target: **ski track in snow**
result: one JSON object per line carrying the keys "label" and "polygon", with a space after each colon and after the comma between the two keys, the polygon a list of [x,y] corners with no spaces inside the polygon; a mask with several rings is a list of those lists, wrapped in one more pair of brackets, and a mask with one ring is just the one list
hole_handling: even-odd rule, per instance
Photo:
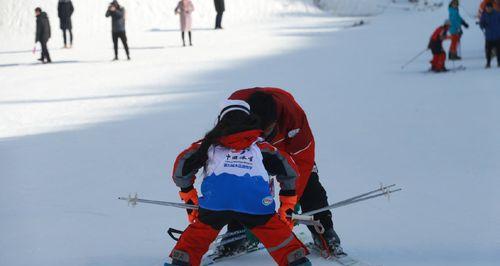
{"label": "ski track in snow", "polygon": [[[12,25],[20,29],[0,45],[0,253],[0,265],[161,265],[174,244],[165,233],[168,227],[185,228],[185,211],[165,207],[141,205],[131,209],[115,198],[136,192],[143,198],[178,201],[177,191],[169,176],[175,155],[213,126],[220,102],[235,89],[256,86],[277,86],[290,90],[306,110],[317,141],[317,161],[321,177],[332,202],[372,189],[380,183],[395,183],[404,188],[388,202],[379,199],[336,210],[334,222],[346,250],[359,259],[378,265],[390,266],[409,265],[497,265],[500,260],[500,178],[500,117],[498,69],[484,70],[482,33],[468,18],[471,28],[464,33],[462,47],[464,71],[442,74],[423,74],[431,55],[426,53],[403,71],[400,66],[426,46],[429,35],[448,15],[445,8],[430,12],[415,12],[389,8],[382,15],[365,19],[368,23],[351,29],[346,27],[359,19],[331,17],[299,1],[272,1],[272,8],[266,8],[266,1],[256,0],[253,11],[248,11],[247,1],[233,1],[233,11],[225,14],[225,31],[208,31],[212,24],[211,3],[198,2],[194,28],[194,47],[181,48],[176,16],[162,16],[173,10],[161,0],[139,6],[131,1],[122,2],[130,10],[129,33],[132,61],[108,62],[112,57],[109,23],[103,16],[107,2],[90,2],[81,10],[101,12],[95,19],[75,18],[80,32],[75,32],[75,47],[71,50],[58,49],[61,42],[55,11],[50,11],[53,39],[49,42],[55,65],[33,64],[35,56],[31,54],[34,19],[30,13],[19,13],[19,19],[12,18],[12,11],[37,2],[22,0],[5,8],[0,25],[1,41]],[[219,265],[274,265],[265,251],[225,262]],[[149,19],[139,20],[138,11],[150,13]],[[321,259],[313,258],[313,265],[330,265]],[[470,13],[475,9],[475,3],[465,3]]]}

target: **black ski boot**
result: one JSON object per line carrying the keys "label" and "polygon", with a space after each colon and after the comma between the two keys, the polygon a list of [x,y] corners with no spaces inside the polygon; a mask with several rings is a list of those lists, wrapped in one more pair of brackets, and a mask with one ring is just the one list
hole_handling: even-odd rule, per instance
{"label": "black ski boot", "polygon": [[[222,245],[218,247],[216,252],[218,253],[220,257],[232,256],[240,253],[245,252],[249,249],[250,249],[254,246],[246,237],[235,241],[232,241],[226,244]],[[233,237],[229,237],[226,239],[222,238],[221,242],[223,242],[231,239]]]}
{"label": "black ski boot", "polygon": [[314,243],[317,247],[324,251],[330,256],[337,257],[342,257],[347,255],[343,250],[340,244],[340,240],[333,228],[329,228],[331,229],[326,229],[324,233],[323,234],[313,233],[313,237]]}
{"label": "black ski boot", "polygon": [[460,56],[459,57],[457,53],[452,53],[450,52],[448,57],[450,61],[451,60],[453,61],[457,60],[461,60],[462,58]]}
{"label": "black ski boot", "polygon": [[302,258],[293,262],[289,263],[289,266],[312,266],[312,264],[309,259],[304,257],[305,258]]}

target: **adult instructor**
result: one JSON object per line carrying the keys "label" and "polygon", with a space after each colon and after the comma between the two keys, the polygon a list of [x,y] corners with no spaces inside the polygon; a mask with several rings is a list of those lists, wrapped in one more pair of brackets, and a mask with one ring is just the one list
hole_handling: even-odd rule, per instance
{"label": "adult instructor", "polygon": [[[260,118],[260,127],[264,132],[264,138],[277,148],[290,154],[298,167],[300,175],[296,183],[296,192],[302,211],[306,212],[328,206],[327,194],[319,180],[318,171],[315,162],[315,142],[305,112],[290,93],[279,88],[265,87],[258,87],[235,91],[229,98],[233,100],[244,100],[249,104],[252,112]],[[312,225],[308,227],[312,234],[315,244],[332,255],[337,256],[345,255],[341,247],[339,238],[333,227],[332,214],[329,210],[314,215],[315,219],[320,221],[326,231],[322,234],[317,233]],[[227,227],[229,231],[241,229],[235,223]]]}

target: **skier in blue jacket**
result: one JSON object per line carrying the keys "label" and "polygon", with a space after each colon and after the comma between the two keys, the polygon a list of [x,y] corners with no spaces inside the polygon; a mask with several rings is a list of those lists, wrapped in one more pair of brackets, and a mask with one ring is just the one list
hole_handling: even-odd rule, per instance
{"label": "skier in blue jacket", "polygon": [[449,50],[449,54],[448,56],[450,60],[459,60],[462,58],[458,54],[457,49],[460,42],[461,36],[463,33],[462,28],[462,24],[466,28],[470,27],[465,20],[460,16],[459,9],[459,0],[452,0],[449,5],[448,11],[449,13],[449,19],[451,24],[449,29],[449,33],[451,38],[451,44]]}
{"label": "skier in blue jacket", "polygon": [[[480,20],[480,27],[484,30],[485,36],[485,45],[486,57],[487,61],[486,68],[490,68],[491,64],[492,54],[493,49],[496,49],[496,54],[499,55],[500,53],[500,12],[496,11],[491,3],[488,3],[485,8],[485,12],[482,13]],[[500,56],[497,56],[497,64],[500,68]]]}

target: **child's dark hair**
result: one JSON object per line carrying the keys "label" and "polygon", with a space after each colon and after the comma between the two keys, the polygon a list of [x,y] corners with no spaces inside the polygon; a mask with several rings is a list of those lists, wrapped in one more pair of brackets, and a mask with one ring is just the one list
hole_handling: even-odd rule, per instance
{"label": "child's dark hair", "polygon": [[218,144],[218,141],[221,137],[249,130],[259,129],[259,120],[257,116],[251,114],[251,115],[239,110],[235,110],[225,114],[212,130],[206,133],[199,149],[188,159],[187,159],[183,168],[183,174],[186,174],[194,169],[198,169],[204,166],[208,158],[207,152],[211,145]]}
{"label": "child's dark hair", "polygon": [[264,130],[268,128],[271,124],[277,120],[277,116],[276,103],[273,97],[269,94],[261,91],[257,91],[251,95],[246,102],[250,105],[251,113],[257,115],[260,121],[260,129]]}

